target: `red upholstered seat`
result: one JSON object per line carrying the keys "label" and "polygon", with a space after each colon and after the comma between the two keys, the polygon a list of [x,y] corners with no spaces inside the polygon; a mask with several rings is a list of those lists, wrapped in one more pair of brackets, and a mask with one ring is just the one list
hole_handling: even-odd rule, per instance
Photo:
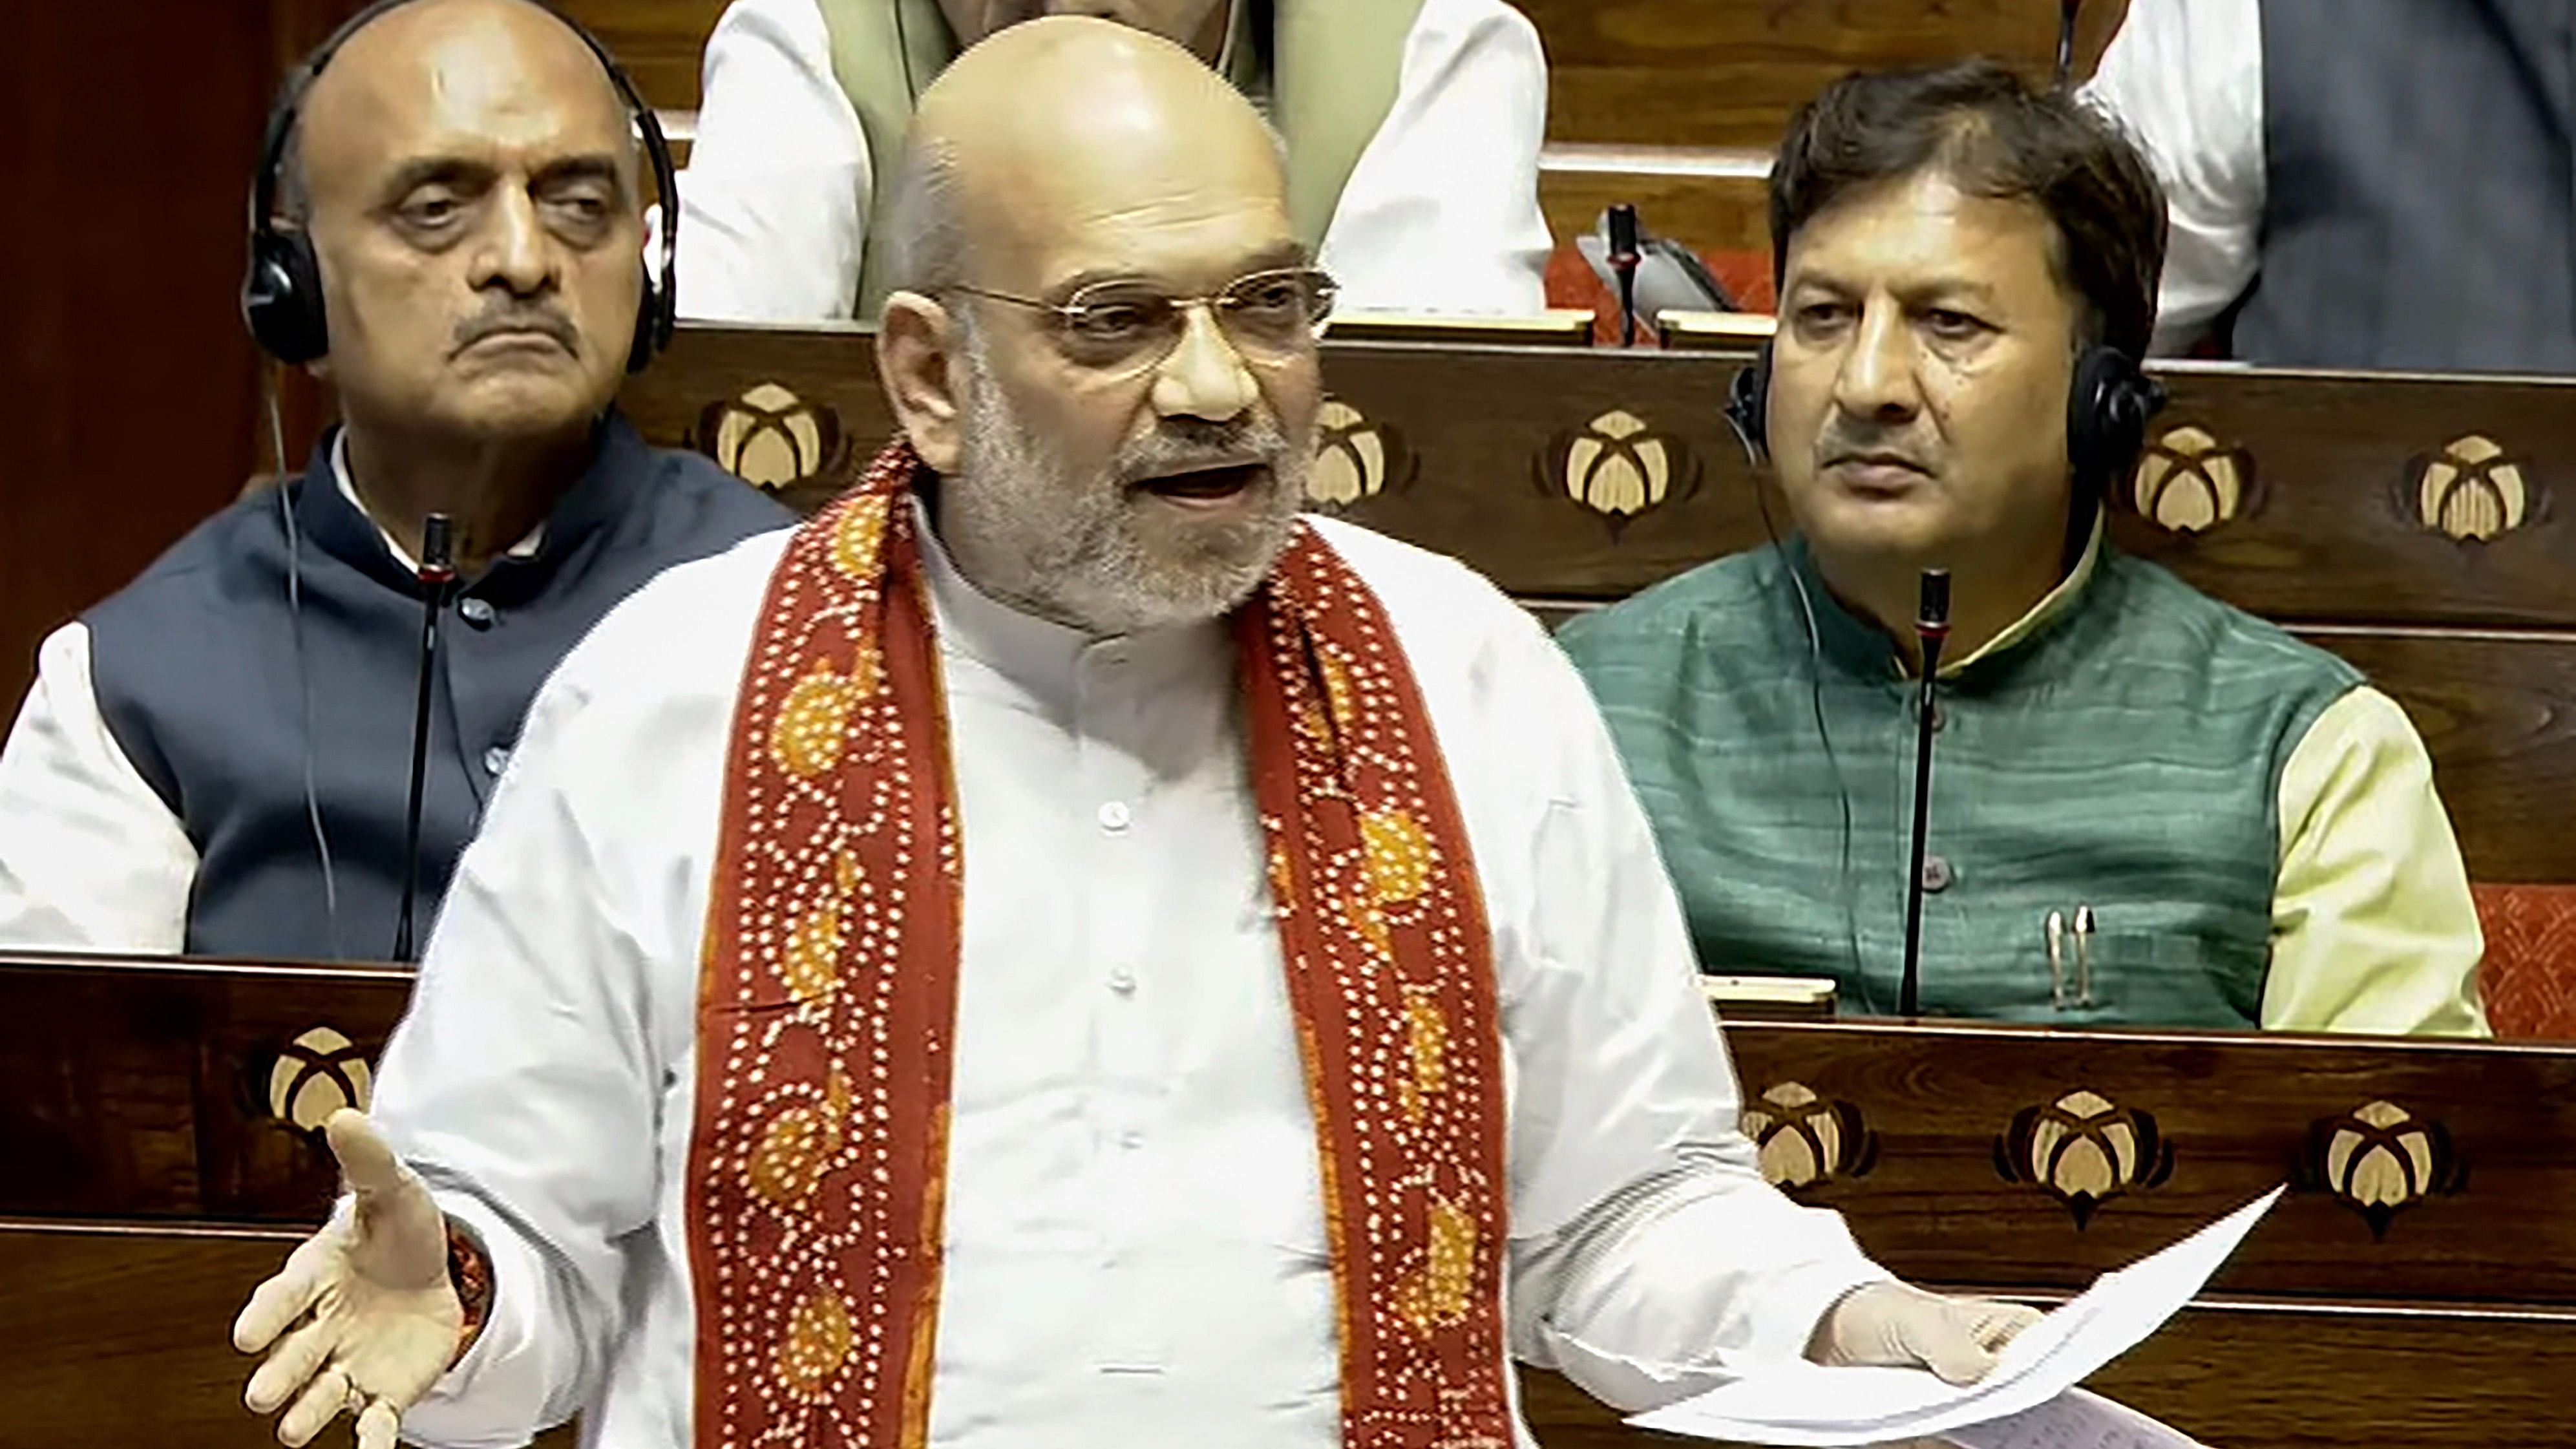
{"label": "red upholstered seat", "polygon": [[2504,884],[2473,887],[2487,946],[2478,984],[2491,1021],[2499,1037],[2576,1040],[2576,884]]}

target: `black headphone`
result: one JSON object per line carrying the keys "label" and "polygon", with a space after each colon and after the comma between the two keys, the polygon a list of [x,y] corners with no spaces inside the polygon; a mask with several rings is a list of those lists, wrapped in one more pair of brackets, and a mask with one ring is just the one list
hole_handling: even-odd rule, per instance
{"label": "black headphone", "polygon": [[[2164,385],[2140,371],[2137,361],[2115,347],[2090,345],[2077,358],[2067,405],[2067,454],[2078,500],[2100,500],[2135,464],[2144,446],[2148,424],[2167,401]],[[1757,462],[1768,460],[1767,413],[1774,345],[1766,340],[1754,363],[1735,374],[1724,413],[1749,455]]]}
{"label": "black headphone", "polygon": [[[290,76],[266,122],[260,165],[251,190],[249,259],[240,293],[245,325],[263,350],[282,363],[299,366],[328,352],[328,328],[317,259],[308,236],[301,230],[279,230],[274,213],[278,172],[303,101],[315,79],[349,38],[380,16],[410,0],[375,0],[339,27]],[[676,317],[675,260],[680,207],[674,162],[655,113],[596,36],[572,18],[546,6],[594,54],[628,108],[640,133],[662,207],[658,275],[648,267],[627,362],[628,372],[641,372],[670,342]]]}

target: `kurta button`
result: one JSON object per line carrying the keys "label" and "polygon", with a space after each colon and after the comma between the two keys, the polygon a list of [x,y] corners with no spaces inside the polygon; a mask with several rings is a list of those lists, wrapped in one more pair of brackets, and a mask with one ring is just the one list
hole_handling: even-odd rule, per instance
{"label": "kurta button", "polygon": [[1922,887],[1927,892],[1936,894],[1945,891],[1955,879],[1953,868],[1944,856],[1933,855],[1925,860],[1922,872]]}
{"label": "kurta button", "polygon": [[488,774],[497,777],[503,773],[509,761],[510,752],[507,748],[497,745],[487,749],[483,756],[483,764]]}
{"label": "kurta button", "polygon": [[1121,996],[1132,995],[1138,985],[1135,976],[1127,968],[1121,967],[1112,971],[1108,978],[1108,985],[1113,992]]}
{"label": "kurta button", "polygon": [[489,628],[495,619],[495,611],[489,602],[479,597],[466,597],[458,606],[460,615],[466,623],[478,629]]}
{"label": "kurta button", "polygon": [[1113,834],[1123,833],[1131,824],[1132,814],[1129,807],[1123,802],[1112,801],[1101,805],[1097,813],[1098,822],[1104,831]]}

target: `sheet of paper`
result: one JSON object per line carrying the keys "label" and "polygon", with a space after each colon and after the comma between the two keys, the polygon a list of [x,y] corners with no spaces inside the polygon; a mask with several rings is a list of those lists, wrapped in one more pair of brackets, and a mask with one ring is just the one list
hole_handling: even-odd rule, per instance
{"label": "sheet of paper", "polygon": [[2198,1440],[2125,1406],[2080,1388],[2068,1391],[2033,1409],[2011,1416],[1951,1430],[1941,1437],[1963,1449],[2207,1449]]}
{"label": "sheet of paper", "polygon": [[1796,1360],[1771,1364],[1699,1396],[1628,1420],[1635,1427],[1696,1437],[1806,1449],[1830,1449],[1926,1437],[2027,1412],[2055,1399],[2149,1336],[2194,1297],[2283,1193],[2279,1188],[2155,1255],[2099,1277],[2093,1287],[2018,1335],[2001,1353],[1996,1369],[1977,1385],[1951,1386],[1922,1369],[1830,1368]]}

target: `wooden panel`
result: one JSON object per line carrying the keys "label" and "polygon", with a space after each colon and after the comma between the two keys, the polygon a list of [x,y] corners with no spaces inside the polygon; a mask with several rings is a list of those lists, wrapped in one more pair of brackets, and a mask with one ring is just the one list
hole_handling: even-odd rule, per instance
{"label": "wooden panel", "polygon": [[[2301,630],[2355,661],[2418,716],[2474,875],[2485,880],[2576,881],[2576,839],[2555,826],[2552,806],[2576,787],[2576,590],[2565,587],[2563,559],[2576,556],[2576,509],[2558,507],[2557,493],[2576,484],[2576,382],[2187,368],[2167,373],[2176,401],[2156,429],[2159,449],[2115,499],[2114,532],[2125,549],[2161,561],[2215,596]],[[1721,415],[1724,392],[1742,356],[1329,344],[1325,376],[1356,416],[1334,468],[1375,456],[1374,473],[1327,473],[1346,499],[1318,505],[1470,563],[1518,596],[1564,607],[1615,599],[1713,558],[1760,545],[1770,536],[1754,475]],[[729,401],[768,384],[767,407],[811,408],[809,477],[782,494],[800,507],[818,505],[890,430],[863,331],[730,331],[690,327],[665,364],[628,387],[627,404],[649,436],[741,461],[724,439]],[[766,415],[732,409],[736,440]],[[1634,465],[1574,469],[1577,455]],[[1622,499],[1619,478],[1652,490]]]}
{"label": "wooden panel", "polygon": [[[1825,85],[1855,69],[1932,65],[1979,54],[1993,55],[2042,80],[2053,66],[2060,7],[2049,0],[1609,0],[1515,0],[1541,31],[1551,61],[1549,133],[1552,139],[1687,145],[1775,145],[1791,113]],[[2127,5],[2095,0],[2082,16],[2079,72],[2087,74]]]}
{"label": "wooden panel", "polygon": [[[2198,535],[2169,533],[2131,516],[2119,536],[2130,550],[2162,561],[2240,606],[2275,620],[2366,620],[2422,624],[2576,627],[2576,591],[2565,586],[2565,560],[2576,555],[2576,511],[2557,507],[2556,495],[2576,483],[2576,390],[2568,382],[2228,369],[2171,374],[2174,403],[2155,425],[2156,438],[2172,442],[2186,428],[2205,434],[2216,450],[2193,456],[2205,471],[2146,493],[2175,516],[2197,504],[2199,477],[2214,472],[2238,492],[2234,519]],[[2441,497],[2450,500],[2449,525],[2513,522],[2492,541],[2462,540],[2439,531]],[[2154,459],[2123,501],[2139,502],[2140,487],[2174,475]],[[2424,475],[2438,463],[2452,486],[2427,499]],[[2479,519],[2481,498],[2508,504],[2507,512]]]}
{"label": "wooden panel", "polygon": [[650,104],[663,109],[692,110],[700,104],[700,63],[705,42],[726,7],[726,0],[563,0],[558,7],[594,32],[615,56]]}
{"label": "wooden panel", "polygon": [[[2467,1187],[2408,1204],[2380,1235],[2320,1177],[2257,1232],[2220,1286],[2241,1293],[2576,1305],[2576,1094],[2576,1049],[2224,1034],[2062,1033],[2007,1027],[1913,1027],[1848,1022],[1735,1024],[1729,1032],[1750,1098],[1792,1082],[1854,1114],[1834,1129],[1853,1145],[1851,1159],[1805,1194],[1848,1213],[1865,1245],[1907,1277],[2035,1290],[2076,1287],[2301,1172],[2313,1126],[2384,1098],[2446,1142],[2427,1184],[2455,1188],[2452,1160],[2467,1165]],[[43,1024],[0,1043],[0,1216],[134,1219],[168,1215],[239,1224],[307,1222],[320,1214],[335,1184],[320,1150],[273,1118],[267,1085],[278,1052],[311,1027],[330,1026],[370,1057],[399,1015],[408,987],[401,970],[184,964],[74,966],[60,958],[0,959],[0,1022]],[[2146,1117],[2172,1157],[2165,1180],[2111,1197],[2082,1221],[2045,1190],[2005,1177],[1996,1162],[2017,1114],[2081,1088]],[[1859,1170],[1864,1134],[1877,1145],[1866,1171]]]}
{"label": "wooden panel", "polygon": [[[91,1226],[68,1229],[0,1222],[0,1283],[7,1283],[7,1311],[0,1325],[0,1442],[51,1449],[130,1449],[147,1445],[194,1449],[276,1449],[269,1422],[249,1413],[240,1397],[256,1360],[235,1353],[228,1342],[231,1321],[252,1287],[276,1269],[301,1233],[293,1230],[239,1233]],[[537,1449],[572,1449],[570,1428],[539,1437]],[[345,1446],[351,1441],[345,1422],[316,1443]]]}
{"label": "wooden panel", "polygon": [[[2569,1441],[2567,1383],[2576,1382],[2576,1320],[2464,1314],[2428,1317],[2403,1311],[2358,1309],[2319,1313],[2255,1307],[2189,1309],[2159,1334],[2090,1380],[2088,1386],[2172,1424],[2217,1449],[2356,1449],[2360,1446],[2403,1446],[2407,1449],[2563,1449]],[[1625,1429],[1614,1414],[1556,1375],[1523,1370],[1525,1409],[1537,1438],[1550,1449],[1644,1449],[1701,1442]]]}
{"label": "wooden panel", "polygon": [[[2233,516],[2193,534],[2171,533],[2134,514],[2139,483],[2122,489],[2116,525],[2123,546],[2166,563],[2204,589],[2266,617],[2287,622],[2576,629],[2576,591],[2564,586],[2562,560],[2576,556],[2576,510],[2558,507],[2557,492],[2576,486],[2576,382],[2194,368],[2166,373],[2176,400],[2156,430],[2167,449],[2192,447],[2186,429],[2211,440],[2188,469],[2150,458],[2148,504],[2176,514],[2216,475]],[[1720,411],[1740,356],[1421,347],[1352,343],[1327,347],[1326,380],[1396,460],[1347,516],[1467,560],[1517,595],[1613,599],[1766,537],[1750,470]],[[683,328],[671,356],[628,388],[624,400],[649,436],[669,444],[700,436],[731,400],[767,382],[832,415],[832,433],[862,459],[889,431],[862,330]],[[2426,520],[2422,476],[2453,447],[2480,456],[2480,437],[2501,449],[2483,470],[2444,462],[2453,528],[2480,521],[2463,501],[2512,494],[2511,526],[2489,541],[2454,539]],[[1565,484],[1575,442],[1616,431],[1655,488],[1623,508],[1608,473]]]}
{"label": "wooden panel", "polygon": [[[394,968],[301,968],[19,958],[0,964],[0,1215],[188,1218],[228,1222],[304,1221],[329,1200],[337,1179],[327,1153],[268,1110],[277,1055],[316,1027],[341,1032],[360,1062],[373,1061],[408,996],[409,972]],[[318,1093],[345,1092],[323,1068],[303,1089]]]}
{"label": "wooden panel", "polygon": [[[2031,1290],[2073,1287],[2155,1250],[2288,1180],[2301,1188],[2261,1224],[2213,1286],[2220,1293],[2452,1303],[2543,1303],[2576,1309],[2576,1226],[2563,1205],[2576,1202],[2576,1049],[2198,1033],[2080,1033],[1991,1026],[1839,1022],[1737,1024],[1727,1030],[1749,1103],[1791,1083],[1852,1111],[1828,1135],[1851,1145],[1850,1167],[1798,1192],[1803,1200],[1843,1211],[1866,1249],[1910,1279]],[[2080,1215],[2022,1168],[2012,1141],[2017,1117],[2079,1090],[2134,1116],[2098,1129],[2116,1147],[2125,1123],[2137,1180]],[[2311,1132],[2379,1100],[2394,1104],[2418,1123],[2430,1163],[2425,1192],[2375,1230],[2372,1221],[2336,1196],[2333,1175],[2311,1157]]]}
{"label": "wooden panel", "polygon": [[1661,175],[1624,172],[1545,170],[1540,177],[1540,198],[1551,232],[1562,243],[1592,232],[1603,210],[1622,201],[1636,205],[1645,228],[1654,235],[1683,242],[1706,257],[1727,253],[1769,253],[1766,183],[1760,178]]}
{"label": "wooden panel", "polygon": [[[2576,1379],[2576,1322],[2524,1316],[2411,1314],[2365,1308],[2313,1315],[2256,1307],[2196,1309],[2093,1380],[2093,1386],[2228,1449],[2339,1449],[2367,1443],[2435,1449],[2538,1449],[2565,1443],[2565,1384]],[[281,1261],[294,1236],[145,1233],[103,1228],[40,1232],[0,1224],[0,1280],[10,1284],[10,1313],[0,1320],[0,1410],[8,1424],[7,1442],[59,1449],[122,1449],[147,1443],[201,1449],[260,1449],[275,1442],[238,1400],[252,1361],[231,1351],[225,1335],[245,1293]],[[1623,1449],[1683,1442],[1621,1429],[1615,1415],[1554,1374],[1523,1371],[1526,1414],[1549,1449]],[[569,1429],[540,1438],[540,1449],[570,1445]]]}
{"label": "wooden panel", "polygon": [[[2184,1033],[2078,1033],[1970,1025],[1912,1027],[1848,1022],[1737,1024],[1728,1030],[1754,1108],[1746,1123],[1777,1165],[1805,1131],[1832,1171],[1792,1190],[1845,1214],[1865,1248],[1907,1278],[2049,1300],[2287,1178],[2301,1190],[2253,1235],[2210,1299],[2096,1381],[2099,1387],[2229,1449],[2308,1449],[2347,1443],[2523,1447],[2562,1442],[2563,1387],[2576,1364],[2576,1049]],[[239,1153],[263,1129],[257,1097],[212,1085],[252,1078],[285,1033],[326,1022],[360,1043],[381,1040],[405,995],[399,970],[0,959],[0,1022],[44,1022],[0,1046],[0,1266],[11,1308],[0,1324],[0,1416],[18,1440],[66,1449],[148,1442],[252,1449],[265,1431],[235,1403],[247,1365],[223,1340],[241,1298],[324,1208],[332,1184],[289,1156]],[[2071,1137],[2131,1152],[2121,1186],[2080,1217],[2026,1162],[2025,1111],[2056,1103],[2072,1113]],[[2370,1118],[2392,1162],[2421,1153],[2426,1192],[2376,1221],[2336,1194],[2365,1180],[2316,1128],[2383,1101],[2409,1116]],[[1531,1378],[1531,1414],[1546,1443],[1603,1448],[1646,1443],[1554,1379]],[[85,1222],[58,1210],[65,1142],[75,1156],[117,1165],[68,1172],[93,1198],[75,1211],[187,1202],[261,1221],[235,1226]],[[67,1100],[90,1104],[82,1116],[31,1131]]]}
{"label": "wooden panel", "polygon": [[[1979,53],[1992,54],[2043,78],[2053,63],[2059,8],[2052,0],[1517,0],[1540,31],[1551,62],[1550,136],[1554,139],[1691,145],[1776,143],[1790,112],[1823,85],[1851,69],[1935,64]],[[600,34],[655,106],[693,110],[700,102],[698,61],[704,42],[724,8],[724,0],[565,0],[563,8]],[[2080,71],[2086,74],[2126,8],[2124,0],[2094,0],[2083,15]]]}

